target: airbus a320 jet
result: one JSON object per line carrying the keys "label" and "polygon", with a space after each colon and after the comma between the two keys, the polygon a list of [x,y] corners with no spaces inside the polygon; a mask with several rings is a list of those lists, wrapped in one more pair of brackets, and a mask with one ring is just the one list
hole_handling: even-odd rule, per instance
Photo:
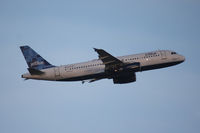
{"label": "airbus a320 jet", "polygon": [[94,48],[95,52],[97,52],[99,58],[91,61],[73,64],[59,66],[55,66],[49,63],[31,48],[28,46],[21,46],[20,48],[23,54],[28,65],[28,69],[29,73],[24,73],[21,77],[25,79],[47,80],[50,81],[82,81],[83,84],[86,80],[90,83],[99,80],[107,78],[108,79],[113,79],[113,84],[121,84],[135,82],[136,80],[136,72],[138,72],[162,68],[176,65],[181,63],[185,61],[185,57],[173,51],[167,50],[160,50],[146,53],[129,55],[127,56],[114,57],[103,49],[98,49]]}

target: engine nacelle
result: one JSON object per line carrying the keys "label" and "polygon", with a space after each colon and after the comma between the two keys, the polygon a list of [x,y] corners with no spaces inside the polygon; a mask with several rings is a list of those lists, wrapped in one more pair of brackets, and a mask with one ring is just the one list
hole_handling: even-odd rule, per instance
{"label": "engine nacelle", "polygon": [[113,83],[116,84],[122,84],[126,83],[135,82],[136,80],[136,74],[132,72],[122,72],[118,74],[113,77]]}

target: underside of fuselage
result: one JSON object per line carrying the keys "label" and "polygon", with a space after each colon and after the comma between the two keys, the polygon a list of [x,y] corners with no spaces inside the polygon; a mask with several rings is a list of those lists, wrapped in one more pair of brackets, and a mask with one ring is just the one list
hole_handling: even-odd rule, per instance
{"label": "underside of fuselage", "polygon": [[176,65],[181,63],[184,61],[178,61],[174,62],[170,62],[159,64],[151,65],[147,66],[143,66],[141,67],[141,71],[144,71],[151,70],[164,68]]}
{"label": "underside of fuselage", "polygon": [[66,78],[55,80],[58,81],[81,81],[93,79],[102,79],[107,78],[107,77],[106,73],[100,73],[96,74],[93,74],[81,76]]}

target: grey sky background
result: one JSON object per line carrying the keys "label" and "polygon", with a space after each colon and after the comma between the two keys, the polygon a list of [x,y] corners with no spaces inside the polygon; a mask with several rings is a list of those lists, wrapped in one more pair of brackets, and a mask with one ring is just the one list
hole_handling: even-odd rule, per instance
{"label": "grey sky background", "polygon": [[[200,0],[194,0],[103,0],[99,1],[91,0],[86,0],[82,1],[78,0],[58,0],[54,1],[48,0],[0,0],[0,55],[1,59],[0,80],[0,133],[42,133],[46,132],[51,133],[129,133],[161,133],[175,133],[179,132],[184,133],[200,133],[200,65],[199,61],[200,39]],[[114,85],[111,80],[103,80],[89,84],[82,85],[81,82],[59,82],[37,81],[32,80],[24,81],[19,77],[26,72],[27,65],[19,49],[19,45],[29,45],[47,60],[54,65],[61,65],[85,61],[97,58],[97,54],[93,51],[92,47],[102,48],[115,56],[125,55],[161,49],[167,49],[176,51],[186,57],[186,62],[176,66],[163,69],[137,73],[137,82],[129,84],[119,85]]]}

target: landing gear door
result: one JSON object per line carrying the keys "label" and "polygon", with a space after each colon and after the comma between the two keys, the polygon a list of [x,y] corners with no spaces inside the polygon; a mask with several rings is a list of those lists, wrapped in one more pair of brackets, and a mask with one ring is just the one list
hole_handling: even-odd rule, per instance
{"label": "landing gear door", "polygon": [[55,79],[57,79],[61,76],[60,75],[59,67],[55,67],[54,70],[55,75]]}
{"label": "landing gear door", "polygon": [[166,51],[160,51],[161,55],[161,59],[165,60],[166,58],[167,60]]}

